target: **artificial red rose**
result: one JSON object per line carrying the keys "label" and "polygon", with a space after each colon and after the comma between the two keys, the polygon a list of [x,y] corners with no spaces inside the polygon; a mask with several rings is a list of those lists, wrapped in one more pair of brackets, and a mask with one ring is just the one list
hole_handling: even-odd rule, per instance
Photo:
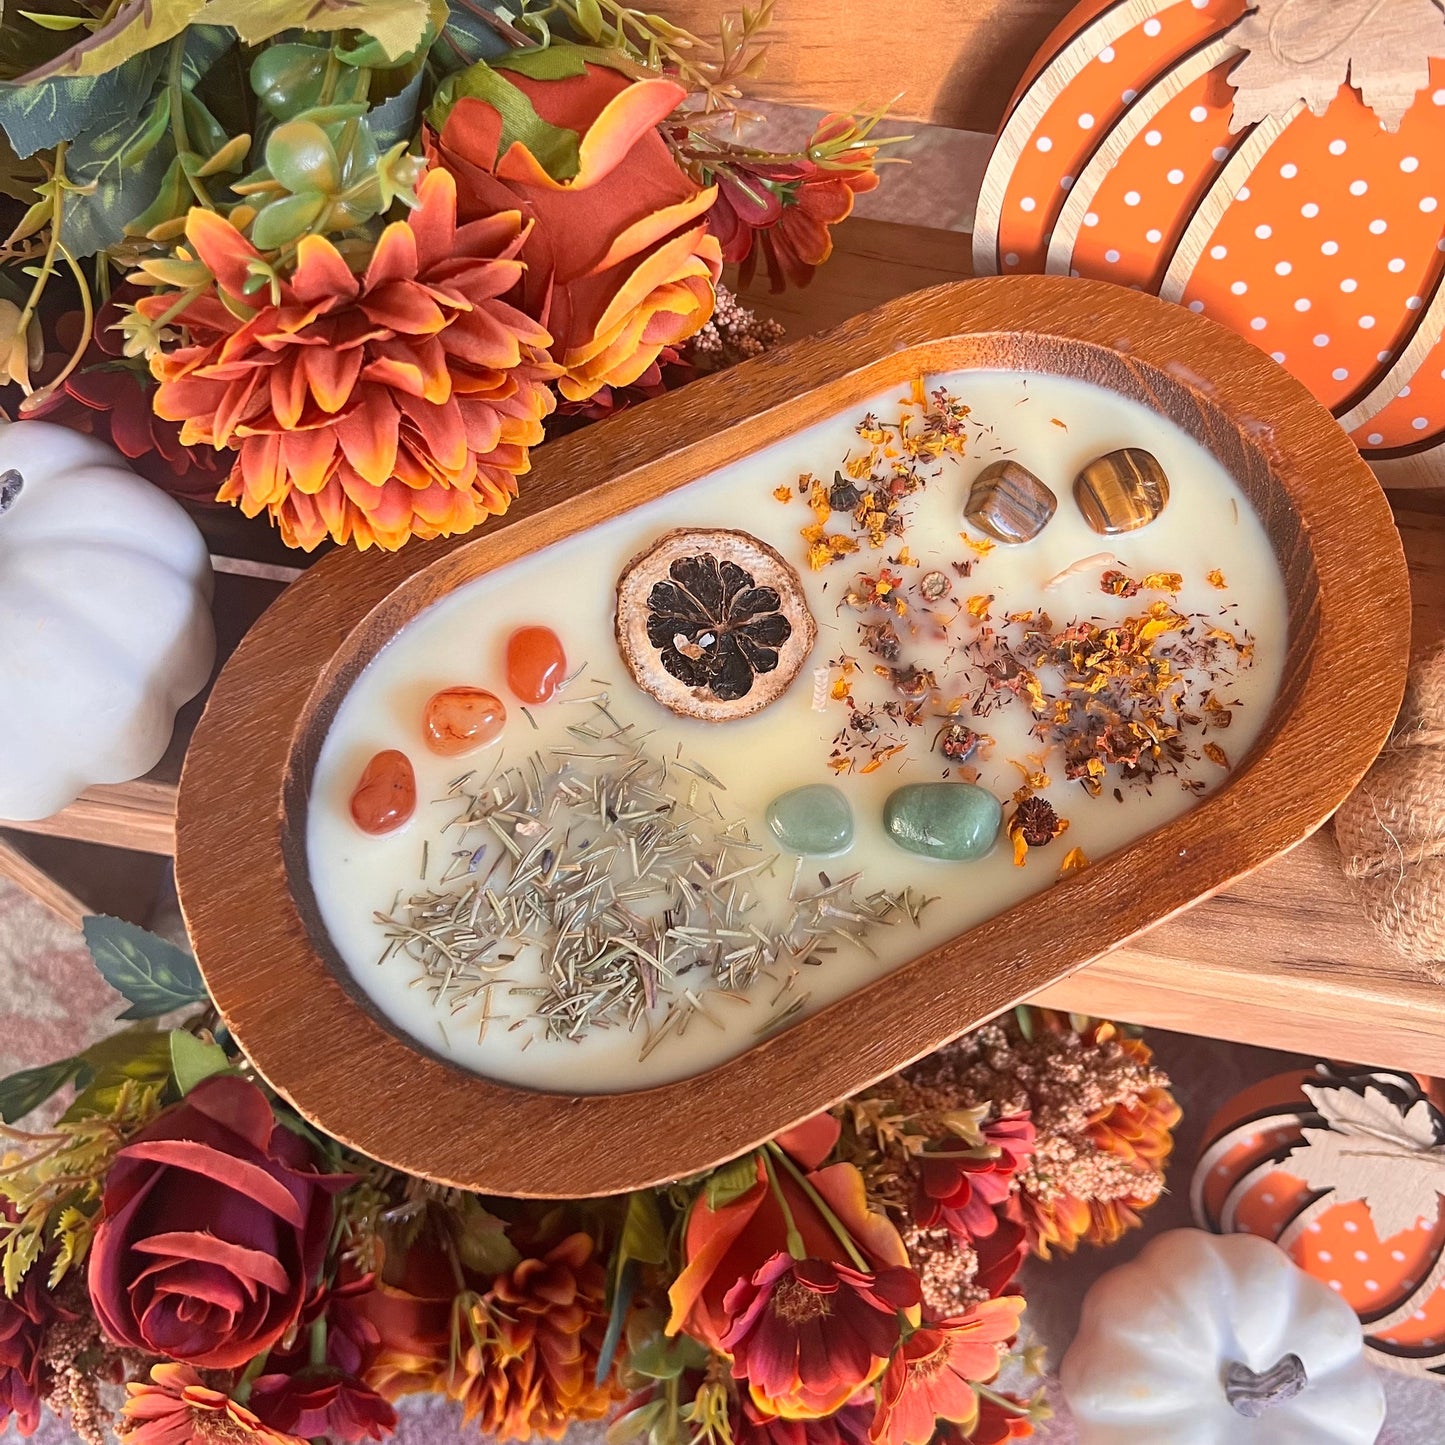
{"label": "artificial red rose", "polygon": [[578,174],[559,183],[519,140],[501,153],[503,117],[491,103],[466,95],[454,104],[438,135],[427,132],[429,158],[457,178],[459,212],[466,221],[517,209],[533,225],[519,253],[528,270],[522,285],[522,306],[553,335],[552,357],[566,369],[556,385],[565,401],[585,401],[604,387],[629,387],[648,374],[664,351],[700,331],[712,313],[722,254],[704,219],[716,191],[699,187],[680,167],[657,127],[686,95],[683,87],[661,76],[636,81],[606,66],[588,63],[581,75],[544,80],[509,71],[507,77],[547,123],[578,134]]}
{"label": "artificial red rose", "polygon": [[323,1437],[350,1445],[365,1440],[378,1441],[393,1433],[397,1420],[395,1409],[373,1390],[343,1372],[321,1367],[294,1375],[268,1374],[256,1379],[247,1405],[270,1428],[308,1440]]}
{"label": "artificial red rose", "polygon": [[117,1155],[106,1180],[101,1219],[90,1257],[88,1287],[100,1327],[118,1344],[206,1369],[240,1368],[277,1343],[298,1320],[308,1294],[318,1281],[332,1227],[332,1195],[349,1182],[344,1176],[318,1174],[312,1151],[297,1135],[277,1124],[265,1095],[255,1085],[230,1074],[204,1080],[181,1103],[163,1113]]}
{"label": "artificial red rose", "polygon": [[[48,1327],[58,1319],[74,1319],[74,1315],[58,1306],[45,1284],[49,1261],[36,1261],[25,1274],[12,1297],[0,1293],[0,1429],[14,1417],[19,1434],[29,1437],[39,1424],[47,1374],[41,1355]],[[12,1208],[5,1206],[6,1217],[14,1217]]]}
{"label": "artificial red rose", "polygon": [[[669,1333],[684,1332],[719,1351],[733,1318],[725,1303],[727,1295],[740,1280],[749,1280],[788,1244],[788,1223],[761,1157],[756,1164],[756,1182],[740,1196],[714,1209],[708,1204],[705,1191],[694,1201],[682,1240],[684,1267],[669,1290],[672,1313],[667,1328]],[[844,1228],[873,1271],[910,1264],[905,1245],[886,1215],[870,1206],[862,1174],[852,1164],[838,1163],[805,1175],[806,1189],[782,1166],[776,1168],[776,1190],[781,1193],[809,1257],[852,1265],[848,1252],[808,1191],[816,1192]]]}
{"label": "artificial red rose", "polygon": [[841,1408],[864,1384],[877,1377],[900,1344],[904,1312],[919,1305],[921,1294],[918,1276],[907,1267],[891,1266],[874,1273],[813,1258],[796,1259],[782,1251],[765,1263],[750,1279],[739,1281],[727,1295],[726,1304],[731,1320],[721,1344],[733,1357],[732,1376],[746,1381],[755,1405],[788,1418],[805,1419],[829,1415]]}
{"label": "artificial red rose", "polygon": [[918,1156],[918,1189],[914,1213],[919,1226],[930,1229],[942,1224],[959,1240],[973,1241],[991,1234],[997,1225],[997,1211],[1008,1199],[1016,1173],[1035,1148],[1035,1129],[1026,1112],[989,1123],[983,1128],[984,1149],[952,1148],[926,1152]]}

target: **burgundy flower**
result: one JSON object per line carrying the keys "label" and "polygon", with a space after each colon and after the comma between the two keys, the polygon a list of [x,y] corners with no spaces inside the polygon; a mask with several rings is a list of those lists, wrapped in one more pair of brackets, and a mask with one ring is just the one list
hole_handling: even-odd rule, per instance
{"label": "burgundy flower", "polygon": [[106,1180],[102,1213],[89,1262],[89,1289],[99,1323],[115,1343],[210,1370],[241,1367],[277,1343],[298,1320],[310,1286],[317,1281],[329,1239],[332,1217],[331,1195],[348,1182],[344,1176],[318,1175],[310,1148],[298,1136],[276,1124],[268,1100],[255,1085],[229,1074],[202,1081],[180,1104],[162,1114],[118,1154]]}
{"label": "burgundy flower", "polygon": [[1015,1174],[1035,1148],[1035,1130],[1026,1112],[1001,1119],[984,1126],[984,1150],[952,1149],[927,1152],[918,1157],[918,1189],[914,1215],[923,1229],[944,1225],[958,1239],[973,1241],[987,1237],[998,1225],[997,1209],[1007,1201]]}
{"label": "burgundy flower", "polygon": [[256,1379],[248,1403],[255,1414],[272,1429],[306,1439],[325,1437],[350,1445],[364,1440],[379,1441],[394,1432],[397,1419],[395,1410],[380,1395],[347,1374],[322,1367],[295,1375],[269,1374]]}
{"label": "burgundy flower", "polygon": [[41,1358],[46,1332],[53,1321],[75,1317],[56,1303],[45,1284],[49,1263],[38,1260],[26,1273],[13,1296],[0,1295],[0,1427],[6,1426],[13,1415],[20,1435],[30,1437],[39,1424],[46,1371]]}
{"label": "burgundy flower", "polygon": [[874,1408],[871,1391],[864,1391],[831,1415],[803,1420],[788,1419],[764,1412],[746,1395],[736,1397],[729,1417],[733,1445],[866,1445]]}
{"label": "burgundy flower", "polygon": [[324,1365],[358,1379],[364,1378],[381,1351],[381,1331],[367,1313],[367,1304],[376,1284],[374,1274],[351,1278],[343,1266],[343,1281],[314,1290],[303,1306],[296,1331],[287,1348],[284,1344],[273,1349],[267,1361],[268,1372],[285,1375],[297,1374],[309,1365],[310,1329],[323,1315],[326,1321],[326,1347]]}
{"label": "burgundy flower", "polygon": [[[109,442],[129,460],[137,472],[159,487],[191,502],[219,505],[215,496],[229,469],[232,456],[209,447],[190,448],[180,442],[181,424],[156,417],[152,405],[157,385],[144,362],[125,360],[117,326],[122,306],[142,294],[138,288],[123,282],[97,312],[92,338],[78,368],[38,406],[24,408],[26,417],[46,419]],[[68,355],[80,337],[80,313],[67,313],[56,322],[57,340]]]}
{"label": "burgundy flower", "polygon": [[733,1377],[747,1381],[755,1403],[763,1410],[796,1419],[830,1414],[841,1408],[859,1388],[877,1376],[900,1341],[901,1312],[917,1305],[922,1297],[918,1279],[912,1270],[893,1265],[872,1273],[816,1258],[795,1259],[779,1251],[749,1278],[740,1279],[728,1292],[724,1306],[730,1322],[721,1342],[733,1356]]}
{"label": "burgundy flower", "polygon": [[996,1211],[996,1226],[991,1233],[977,1237],[972,1242],[977,1260],[974,1283],[993,1297],[1006,1294],[1017,1276],[1029,1249],[1028,1230],[1022,1219],[1017,1199],[1013,1198],[1002,1208]]}

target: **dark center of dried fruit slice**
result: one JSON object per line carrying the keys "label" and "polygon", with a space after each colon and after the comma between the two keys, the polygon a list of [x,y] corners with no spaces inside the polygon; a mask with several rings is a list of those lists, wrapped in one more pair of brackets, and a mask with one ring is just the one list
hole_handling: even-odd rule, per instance
{"label": "dark center of dried fruit slice", "polygon": [[617,636],[623,656],[638,685],[676,713],[709,721],[724,721],[754,713],[779,697],[800,671],[817,634],[798,576],[775,550],[745,532],[722,529],[696,529],[671,532],[629,564],[618,584]]}
{"label": "dark center of dried fruit slice", "polygon": [[648,639],[659,650],[662,667],[688,687],[705,688],[722,701],[733,701],[749,694],[755,675],[773,672],[778,667],[779,649],[792,636],[792,625],[780,610],[781,600],[774,588],[756,585],[752,575],[732,561],[722,561],[709,553],[679,558],[670,565],[668,579],[654,584],[648,598]]}

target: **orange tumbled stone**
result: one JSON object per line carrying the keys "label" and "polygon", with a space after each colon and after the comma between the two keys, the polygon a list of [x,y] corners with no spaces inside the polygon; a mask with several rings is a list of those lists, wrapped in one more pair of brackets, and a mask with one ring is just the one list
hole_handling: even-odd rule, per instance
{"label": "orange tumbled stone", "polygon": [[539,626],[529,626],[518,630],[509,638],[506,651],[506,673],[509,688],[524,703],[542,703],[550,698],[564,678],[566,660],[561,641],[551,629]]}
{"label": "orange tumbled stone", "polygon": [[385,834],[400,827],[408,821],[415,810],[417,794],[415,773],[409,757],[397,750],[389,749],[376,753],[367,764],[351,796],[350,809],[353,820],[363,832],[373,835]]}
{"label": "orange tumbled stone", "polygon": [[457,686],[435,693],[428,702],[424,714],[424,728],[427,747],[433,752],[447,756],[463,754],[492,744],[500,737],[505,727],[506,713],[503,703],[491,692],[471,686]]}

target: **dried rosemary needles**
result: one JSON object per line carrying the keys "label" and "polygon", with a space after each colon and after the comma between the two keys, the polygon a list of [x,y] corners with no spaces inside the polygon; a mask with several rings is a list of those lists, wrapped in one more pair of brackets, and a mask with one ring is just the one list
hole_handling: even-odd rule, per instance
{"label": "dried rosemary needles", "polygon": [[717,798],[725,785],[696,763],[654,754],[631,726],[617,723],[601,693],[586,721],[567,728],[576,746],[554,747],[479,783],[471,773],[455,781],[448,795],[462,806],[442,832],[456,843],[437,885],[424,885],[375,916],[387,939],[380,963],[400,955],[419,966],[415,981],[449,1017],[476,1014],[480,1040],[492,1026],[553,1039],[581,1040],[592,1029],[619,1028],[641,1032],[640,1061],[670,1033],[682,1035],[697,1016],[722,1028],[724,1010],[741,1005],[766,1008],[759,1034],[798,1015],[810,1000],[803,973],[843,943],[865,948],[870,931],[906,918],[915,924],[929,900],[909,889],[857,897],[858,874],[804,889],[799,859],[781,927],[764,919],[754,880],[779,866],[778,856],[750,838],[743,819],[728,820]]}

